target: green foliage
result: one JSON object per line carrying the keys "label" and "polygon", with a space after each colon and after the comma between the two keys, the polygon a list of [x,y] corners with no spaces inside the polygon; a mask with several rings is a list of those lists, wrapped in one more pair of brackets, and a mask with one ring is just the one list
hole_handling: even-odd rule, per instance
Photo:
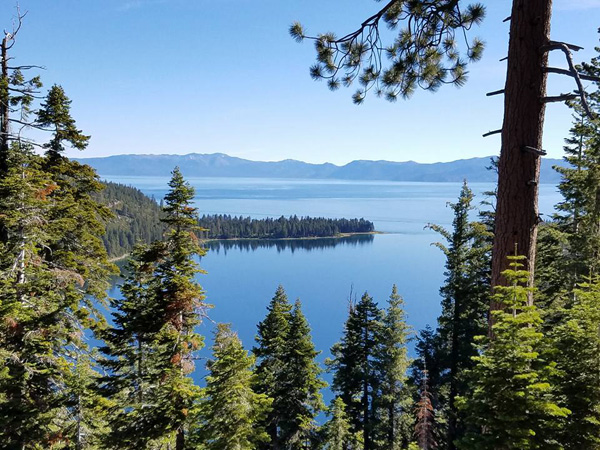
{"label": "green foliage", "polygon": [[140,448],[152,441],[175,441],[177,450],[183,448],[190,413],[201,394],[189,375],[194,369],[194,353],[203,346],[203,338],[194,332],[206,308],[202,289],[194,280],[195,275],[202,272],[193,257],[205,254],[196,237],[197,225],[196,209],[190,205],[194,195],[193,189],[182,177],[179,169],[175,168],[169,185],[171,189],[166,196],[163,221],[169,228],[165,240],[136,250],[130,266],[130,275],[123,287],[123,299],[115,301],[114,327],[101,332],[107,345],[102,349],[107,356],[103,363],[111,372],[103,380],[102,389],[115,406],[111,424],[112,428],[106,443],[112,448]]}
{"label": "green foliage", "polygon": [[[465,4],[456,0],[445,0],[436,2],[396,0],[388,3],[379,11],[364,21],[358,29],[339,38],[333,33],[326,33],[313,37],[308,36],[300,23],[296,22],[289,29],[291,37],[298,42],[309,39],[314,41],[318,61],[310,69],[311,77],[316,80],[326,80],[330,89],[335,90],[342,86],[349,86],[358,80],[360,87],[353,97],[354,103],[361,104],[369,90],[374,89],[378,96],[384,96],[387,100],[394,101],[400,96],[406,98],[411,96],[417,88],[434,91],[446,83],[462,86],[466,81],[467,63],[480,60],[484,45],[478,38],[469,43],[465,34],[474,25],[480,24],[485,14],[485,7],[481,3]],[[407,26],[394,33],[396,38],[385,44],[380,28],[383,21],[392,31],[402,24]],[[463,50],[458,43],[464,39]]]}
{"label": "green foliage", "polygon": [[334,219],[291,216],[290,218],[281,217],[277,219],[268,218],[264,219],[252,219],[248,217],[238,217],[227,215],[205,215],[200,218],[199,225],[206,230],[200,234],[204,239],[271,238],[275,239],[286,238],[330,237],[348,233],[369,233],[374,231],[373,223],[364,219]]}
{"label": "green foliage", "polygon": [[320,391],[326,385],[319,377],[321,370],[315,359],[319,353],[315,349],[310,336],[310,328],[301,309],[301,304],[298,299],[292,308],[283,289],[280,285],[268,308],[268,316],[258,325],[257,347],[253,350],[259,361],[256,371],[256,390],[273,399],[273,407],[264,424],[270,436],[269,448],[303,449],[316,438],[316,428],[315,418],[324,407]]}
{"label": "green foliage", "polygon": [[469,214],[474,208],[472,204],[474,196],[465,180],[462,187],[457,203],[449,204],[454,213],[452,232],[438,225],[429,225],[429,228],[437,232],[445,239],[446,243],[435,243],[446,255],[446,280],[440,291],[442,298],[442,312],[438,319],[438,328],[435,342],[429,368],[436,372],[432,380],[440,384],[430,384],[439,402],[446,406],[448,418],[447,440],[451,442],[462,434],[463,420],[455,404],[456,396],[469,396],[470,389],[463,373],[475,366],[472,358],[478,354],[474,344],[474,337],[483,334],[487,331],[487,316],[489,308],[491,245],[490,233],[484,223],[470,221]]}
{"label": "green foliage", "polygon": [[49,91],[44,103],[42,103],[37,115],[36,126],[51,130],[53,137],[45,146],[51,156],[55,156],[65,150],[64,141],[79,150],[83,150],[87,147],[90,137],[82,134],[81,130],[77,129],[76,124],[70,113],[71,100],[66,95],[63,88],[55,84]]}
{"label": "green foliage", "polygon": [[9,446],[59,446],[67,443],[73,408],[71,393],[76,360],[84,349],[83,330],[92,326],[97,316],[91,297],[102,302],[107,286],[107,279],[112,270],[100,238],[109,212],[91,197],[103,188],[92,168],[61,158],[36,155],[28,144],[17,141],[12,144],[7,161],[8,168],[0,183],[0,227],[2,234],[0,265],[0,306],[1,310],[0,341],[3,371],[0,380],[1,417],[0,430]]}
{"label": "green foliage", "polygon": [[561,435],[560,440],[566,449],[593,449],[600,448],[600,333],[600,282],[596,279],[591,282],[585,283],[575,290],[571,306],[561,311],[562,322],[552,328],[550,335],[552,351],[557,363],[557,371],[554,377],[561,405],[571,411]]}
{"label": "green foliage", "polygon": [[542,323],[539,312],[528,300],[532,288],[525,288],[530,273],[521,269],[523,257],[511,257],[510,269],[502,273],[511,285],[498,287],[494,300],[506,307],[502,310],[493,311],[493,339],[480,337],[480,355],[473,358],[477,365],[469,372],[472,394],[468,397],[460,397],[458,403],[469,425],[467,433],[458,443],[460,448],[472,450],[494,448],[517,449],[539,449],[562,448],[556,440],[557,431],[569,413],[568,409],[558,405],[554,398],[555,387],[549,382],[556,373],[556,363],[548,361],[542,352],[545,344],[540,328]]}
{"label": "green foliage", "polygon": [[333,401],[333,403],[329,410],[330,419],[326,422],[321,431],[322,435],[323,448],[326,450],[346,450],[348,447],[348,443],[351,439],[350,425],[345,410],[346,407],[343,401],[340,397],[336,397]]}
{"label": "green foliage", "polygon": [[344,327],[344,334],[341,341],[333,346],[331,350],[333,358],[327,361],[328,370],[333,372],[333,389],[345,404],[351,427],[352,433],[362,432],[366,450],[371,447],[378,422],[376,414],[376,404],[380,386],[378,352],[381,338],[383,314],[374,301],[366,292],[359,302],[351,306],[348,318]]}
{"label": "green foliage", "polygon": [[199,423],[195,425],[197,429],[197,439],[201,448],[208,450],[227,450],[231,449],[246,450],[254,449],[257,443],[268,440],[268,436],[260,425],[268,411],[272,402],[266,395],[256,393],[252,390],[254,357],[250,356],[235,333],[231,329],[229,325],[219,324],[215,336],[213,348],[213,359],[208,362],[207,366],[209,373],[206,379],[206,387],[203,393],[204,397],[199,407]]}
{"label": "green foliage", "polygon": [[389,450],[405,448],[412,437],[412,402],[411,393],[407,384],[407,371],[411,362],[408,356],[407,346],[412,329],[406,324],[406,315],[404,311],[404,302],[397,291],[395,284],[388,300],[388,305],[383,318],[381,334],[377,357],[379,366],[380,390],[377,401],[379,423],[376,428],[378,445],[380,448]]}
{"label": "green foliage", "polygon": [[114,258],[123,256],[132,252],[135,245],[139,243],[145,243],[149,244],[157,240],[161,240],[166,229],[165,225],[160,222],[161,212],[160,206],[152,199],[143,194],[139,189],[111,182],[105,182],[105,189],[96,196],[97,200],[108,207],[114,215],[106,224],[106,231],[102,238],[105,247],[109,256]]}

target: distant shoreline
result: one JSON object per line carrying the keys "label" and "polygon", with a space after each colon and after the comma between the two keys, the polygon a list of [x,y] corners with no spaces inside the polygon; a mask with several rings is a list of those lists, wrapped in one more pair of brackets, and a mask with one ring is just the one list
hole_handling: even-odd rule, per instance
{"label": "distant shoreline", "polygon": [[372,231],[370,232],[359,232],[343,233],[339,233],[335,235],[327,236],[294,237],[279,238],[269,237],[243,238],[233,238],[213,239],[215,238],[207,239],[201,239],[202,242],[215,242],[224,241],[228,242],[233,241],[278,241],[301,240],[333,239],[337,239],[360,235],[369,235],[386,234],[385,232],[377,231]]}
{"label": "distant shoreline", "polygon": [[[304,241],[307,240],[330,239],[338,239],[363,235],[379,235],[386,234],[385,232],[377,231],[370,232],[340,233],[336,235],[330,236],[295,237],[281,238],[266,237],[246,238],[237,238],[215,239],[201,239],[201,243],[216,242],[224,242],[247,241],[295,241],[300,240]],[[108,261],[112,263],[118,262],[128,258],[131,254],[129,253],[123,255],[111,258]]]}

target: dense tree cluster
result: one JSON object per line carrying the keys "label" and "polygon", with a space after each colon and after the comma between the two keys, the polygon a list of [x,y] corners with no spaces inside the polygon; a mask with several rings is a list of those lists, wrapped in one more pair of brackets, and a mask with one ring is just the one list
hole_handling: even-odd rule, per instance
{"label": "dense tree cluster", "polygon": [[248,217],[225,215],[205,215],[200,218],[199,225],[206,230],[200,235],[206,239],[269,238],[297,238],[332,237],[348,233],[369,233],[374,231],[373,223],[364,219],[335,219],[292,216],[288,218],[282,217],[275,219],[270,218],[262,219],[253,219]]}
{"label": "dense tree cluster", "polygon": [[137,243],[150,243],[161,239],[166,228],[160,221],[161,208],[157,202],[143,194],[139,189],[121,184],[110,182],[104,182],[105,188],[94,197],[101,203],[105,204],[115,215],[106,224],[106,231],[102,238],[107,251],[110,257],[119,257],[131,253]]}

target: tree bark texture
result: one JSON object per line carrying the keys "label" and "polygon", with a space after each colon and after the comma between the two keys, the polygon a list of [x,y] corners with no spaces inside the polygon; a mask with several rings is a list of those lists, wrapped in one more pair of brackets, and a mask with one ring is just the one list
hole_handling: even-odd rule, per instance
{"label": "tree bark texture", "polygon": [[[505,88],[504,121],[502,129],[502,144],[498,167],[498,184],[492,266],[492,286],[502,285],[507,282],[501,274],[508,266],[507,256],[513,255],[516,247],[518,254],[526,256],[526,268],[530,273],[529,284],[533,283],[538,219],[538,189],[541,159],[538,155],[525,151],[525,146],[541,150],[545,108],[542,100],[546,92],[546,75],[543,70],[548,58],[543,46],[549,43],[552,0],[513,0],[511,19],[507,76]],[[491,309],[499,309],[503,305],[492,302]]]}

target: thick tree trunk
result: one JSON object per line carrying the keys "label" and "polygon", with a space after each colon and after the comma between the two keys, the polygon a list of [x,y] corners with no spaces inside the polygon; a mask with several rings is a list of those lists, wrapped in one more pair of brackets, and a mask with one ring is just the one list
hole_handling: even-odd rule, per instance
{"label": "thick tree trunk", "polygon": [[177,430],[176,443],[176,447],[175,445],[176,450],[184,450],[185,446],[185,436],[183,428],[183,426],[182,426]]}
{"label": "thick tree trunk", "polygon": [[[542,49],[549,41],[552,0],[514,0],[511,17],[507,78],[505,88],[505,103],[501,153],[498,164],[498,186],[492,268],[492,286],[503,285],[506,281],[501,274],[508,266],[507,256],[514,254],[515,244],[518,253],[527,257],[526,268],[530,273],[530,285],[533,281],[538,219],[538,188],[540,169],[540,156],[524,150],[525,146],[541,150],[545,107],[541,101],[546,91],[546,76],[542,68],[547,64],[547,53]],[[492,303],[492,309],[498,309],[503,305]]]}

